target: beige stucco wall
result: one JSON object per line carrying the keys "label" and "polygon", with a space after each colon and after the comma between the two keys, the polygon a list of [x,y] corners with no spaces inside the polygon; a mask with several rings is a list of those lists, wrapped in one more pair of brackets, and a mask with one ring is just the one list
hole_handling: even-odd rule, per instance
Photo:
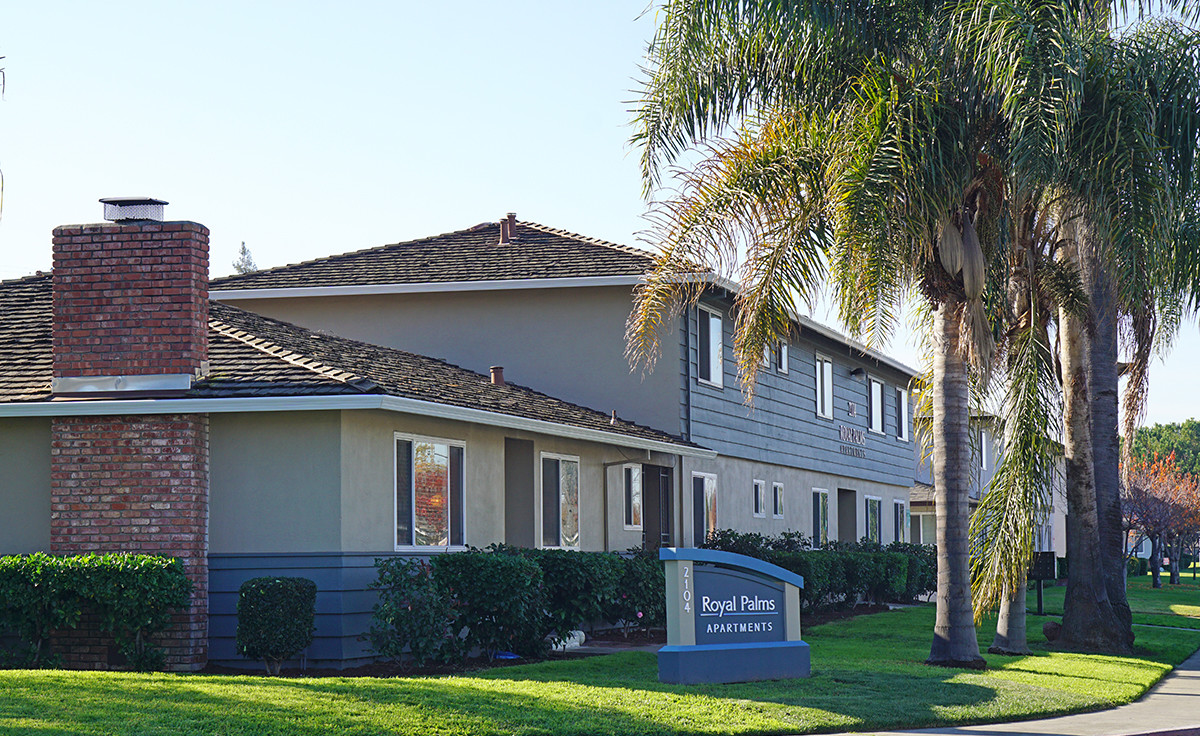
{"label": "beige stucco wall", "polygon": [[[631,286],[509,290],[442,293],[314,297],[248,300],[225,297],[221,301],[269,316],[338,335],[439,358],[486,375],[491,365],[504,365],[507,380],[607,413],[615,409],[624,418],[678,434],[680,393],[678,332],[672,332],[664,338],[664,353],[657,370],[645,377],[631,373],[625,354],[624,327],[632,305]],[[472,325],[470,339],[464,339],[462,324]]]}
{"label": "beige stucco wall", "polygon": [[331,552],[341,549],[341,426],[339,412],[330,411],[297,412],[221,413],[210,415],[210,551],[214,553]]}
{"label": "beige stucco wall", "polygon": [[[465,442],[465,507],[464,538],[468,545],[479,547],[504,540],[505,499],[504,492],[504,440],[506,436],[534,442],[535,476],[535,506],[522,512],[532,514],[539,539],[542,522],[540,496],[542,452],[578,457],[580,464],[580,508],[581,548],[586,550],[623,549],[641,543],[641,532],[624,532],[621,513],[623,500],[619,465],[604,466],[626,460],[642,463],[647,457],[645,452],[599,444],[461,422],[381,411],[366,410],[341,412],[341,531],[343,550],[357,552],[385,552],[394,549],[395,522],[394,443],[395,433]],[[664,456],[654,454],[654,461],[664,461]],[[606,477],[609,484],[606,509]],[[605,517],[610,537],[606,540]]]}
{"label": "beige stucco wall", "polygon": [[[828,490],[829,500],[828,536],[831,541],[838,540],[839,490],[855,490],[855,510],[857,531],[854,542],[866,535],[865,500],[868,496],[880,498],[880,520],[881,542],[885,544],[895,541],[893,525],[893,505],[896,499],[908,504],[909,488],[846,478],[830,474],[719,456],[714,459],[686,459],[682,511],[677,517],[683,531],[684,543],[689,545],[700,542],[693,537],[692,472],[711,473],[717,475],[717,527],[773,536],[792,529],[810,537],[813,529],[812,510],[812,492],[817,489]],[[753,511],[753,483],[755,479],[765,481],[765,518],[755,517]],[[784,519],[774,519],[772,513],[772,483],[784,484]]]}
{"label": "beige stucco wall", "polygon": [[49,550],[50,540],[50,418],[0,418],[0,554],[18,554]]}

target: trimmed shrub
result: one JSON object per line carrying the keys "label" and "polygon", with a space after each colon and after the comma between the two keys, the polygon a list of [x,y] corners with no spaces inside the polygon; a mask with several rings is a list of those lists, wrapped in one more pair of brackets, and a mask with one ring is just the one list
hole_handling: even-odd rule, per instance
{"label": "trimmed shrub", "polygon": [[372,624],[368,638],[376,652],[403,663],[406,649],[417,666],[424,666],[432,661],[449,662],[464,656],[455,603],[434,575],[432,566],[426,560],[398,557],[375,560],[378,577],[369,587],[379,592],[379,602],[373,607]]}
{"label": "trimmed shrub", "polygon": [[1069,569],[1068,558],[1066,557],[1058,557],[1056,560],[1056,571],[1058,580],[1063,580],[1068,578]]}
{"label": "trimmed shrub", "polygon": [[936,591],[937,583],[937,561],[935,546],[899,542],[895,542],[884,547],[885,551],[903,554],[907,560],[907,575],[905,589],[901,602],[910,602]]}
{"label": "trimmed shrub", "polygon": [[246,658],[263,660],[269,675],[279,675],[282,663],[291,658],[311,643],[314,631],[316,584],[311,580],[299,577],[261,577],[248,580],[240,586],[237,613],[236,649]]}
{"label": "trimmed shrub", "polygon": [[149,642],[149,637],[169,627],[174,610],[185,607],[190,599],[192,584],[177,559],[147,555],[118,554],[63,556],[35,554],[0,558],[0,627],[14,631],[27,649],[16,657],[26,665],[39,666],[48,663],[43,651],[51,631],[76,628],[84,611],[97,613],[100,631],[111,634],[132,668],[142,670],[162,668],[164,653]]}
{"label": "trimmed shrub", "polygon": [[555,643],[562,643],[570,632],[590,623],[603,620],[615,606],[623,567],[620,557],[608,552],[588,552],[548,549],[523,549],[497,546],[492,549],[499,553],[516,553],[536,563],[542,572],[546,621],[545,628],[554,632]]}
{"label": "trimmed shrub", "polygon": [[491,554],[477,550],[434,556],[431,561],[434,576],[444,591],[456,601],[460,624],[468,629],[464,644],[468,650],[477,647],[492,659],[498,651],[510,651],[527,656],[543,656],[548,649],[545,638],[549,631],[544,610],[545,597],[542,570],[535,562],[516,554]]}
{"label": "trimmed shrub", "polygon": [[665,598],[665,571],[663,563],[659,560],[657,550],[648,550],[639,547],[627,550],[624,557],[620,558],[622,565],[622,572],[618,585],[618,592],[611,606],[604,616],[610,623],[621,624],[627,637],[631,628],[644,628],[666,626]]}

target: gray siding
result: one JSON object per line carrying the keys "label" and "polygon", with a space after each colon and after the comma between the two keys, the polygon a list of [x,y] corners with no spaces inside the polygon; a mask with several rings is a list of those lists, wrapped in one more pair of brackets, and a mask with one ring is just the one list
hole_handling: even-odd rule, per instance
{"label": "gray siding", "polygon": [[[819,471],[867,481],[907,486],[912,482],[917,449],[910,429],[908,442],[896,438],[897,421],[894,392],[897,387],[907,387],[908,377],[846,346],[806,331],[790,340],[788,373],[779,373],[773,366],[761,369],[753,405],[745,404],[732,350],[733,326],[727,303],[705,300],[703,305],[723,312],[723,388],[714,387],[697,380],[697,309],[690,310],[686,335],[682,335],[687,363],[681,365],[681,374],[688,376],[681,399],[680,416],[682,429],[687,432],[689,400],[691,441],[731,457]],[[819,352],[833,360],[833,420],[816,416],[815,354]],[[867,408],[868,375],[884,382],[884,434],[870,432]],[[841,441],[840,429],[843,425],[866,433],[865,459],[841,452],[842,446],[859,447]],[[848,402],[856,404],[856,416],[849,416]],[[849,374],[856,367],[867,372],[856,377]]]}

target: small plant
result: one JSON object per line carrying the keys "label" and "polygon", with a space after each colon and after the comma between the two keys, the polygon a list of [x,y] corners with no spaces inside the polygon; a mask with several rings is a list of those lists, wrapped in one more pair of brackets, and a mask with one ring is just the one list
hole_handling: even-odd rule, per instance
{"label": "small plant", "polygon": [[296,577],[261,577],[248,580],[240,586],[237,610],[236,646],[239,653],[250,659],[262,659],[269,674],[279,676],[283,662],[291,658],[311,643],[314,631],[316,584],[309,579]]}
{"label": "small plant", "polygon": [[395,557],[376,560],[377,580],[371,583],[370,588],[379,592],[379,601],[373,608],[371,629],[367,637],[373,648],[382,655],[397,660],[403,665],[406,650],[417,666],[424,666],[430,662],[449,662],[462,657],[463,650],[455,603],[435,577],[428,561]]}

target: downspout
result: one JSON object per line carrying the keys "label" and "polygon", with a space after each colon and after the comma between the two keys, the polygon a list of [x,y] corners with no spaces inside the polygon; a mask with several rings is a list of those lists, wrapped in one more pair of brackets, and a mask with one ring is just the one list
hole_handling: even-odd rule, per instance
{"label": "downspout", "polygon": [[685,353],[684,357],[685,377],[684,395],[685,405],[685,420],[684,433],[686,441],[692,441],[692,400],[691,359],[690,329],[692,309],[685,310],[683,322],[684,330],[684,343]]}

